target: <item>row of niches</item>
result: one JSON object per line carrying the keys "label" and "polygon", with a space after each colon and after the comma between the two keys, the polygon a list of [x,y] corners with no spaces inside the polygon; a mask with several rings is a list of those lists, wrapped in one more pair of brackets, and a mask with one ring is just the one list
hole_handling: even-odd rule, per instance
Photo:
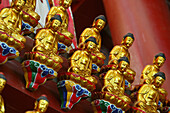
{"label": "row of niches", "polygon": [[[0,48],[0,61],[1,65],[5,64],[10,59],[14,59],[19,57],[20,51],[24,48],[26,40],[24,36],[27,35],[34,34],[34,44],[31,51],[25,52],[23,57],[22,68],[24,72],[24,76],[26,83],[26,89],[32,92],[36,91],[40,87],[48,80],[57,79],[57,86],[61,101],[61,109],[68,111],[72,109],[72,107],[80,101],[84,99],[90,98],[93,109],[95,113],[122,113],[126,112],[143,113],[148,113],[169,112],[170,101],[166,98],[167,94],[166,90],[161,87],[166,78],[164,73],[160,72],[160,68],[164,63],[166,59],[164,53],[159,53],[154,57],[153,64],[145,67],[141,75],[141,79],[140,83],[132,88],[131,85],[134,81],[136,73],[130,66],[130,54],[128,50],[132,45],[135,39],[133,33],[129,33],[125,34],[120,45],[114,46],[109,55],[108,65],[103,65],[106,58],[104,54],[100,51],[101,47],[101,37],[100,32],[104,27],[106,23],[106,19],[102,14],[96,17],[93,22],[92,27],[85,29],[80,36],[78,46],[74,43],[75,35],[68,30],[69,16],[67,10],[71,4],[72,0],[60,0],[59,6],[53,6],[50,10],[46,18],[45,27],[42,27],[39,23],[40,16],[35,11],[35,0],[27,1],[29,0],[13,0],[11,7],[3,8],[0,13]],[[44,95],[37,99],[35,105],[35,109],[32,111],[28,111],[25,113],[35,113],[33,112],[45,113],[49,103],[48,98],[47,100],[48,95]],[[59,55],[66,54],[69,63],[69,67],[66,72],[60,73],[62,66],[63,60],[61,56]],[[5,85],[6,79],[2,72],[0,80],[3,89]],[[102,83],[102,88],[98,91],[95,90],[98,82]],[[4,102],[2,101],[1,111],[5,112]],[[99,81],[95,79],[99,77]]]}

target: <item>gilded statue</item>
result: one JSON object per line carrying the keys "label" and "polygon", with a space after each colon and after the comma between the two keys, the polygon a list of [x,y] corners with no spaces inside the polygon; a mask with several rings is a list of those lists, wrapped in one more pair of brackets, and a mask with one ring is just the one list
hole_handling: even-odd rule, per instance
{"label": "gilded statue", "polygon": [[62,20],[60,15],[54,15],[46,25],[46,28],[45,29],[41,29],[37,34],[35,38],[35,45],[33,49],[33,51],[35,51],[43,54],[47,56],[57,62],[63,62],[63,60],[57,55],[58,51],[58,40],[59,34],[56,33],[58,32],[56,32],[61,25],[62,24]]}
{"label": "gilded statue", "polygon": [[122,43],[121,41],[121,45],[118,45],[114,46],[114,47],[111,51],[109,57],[109,63],[107,64],[117,64],[117,60],[122,57],[126,56],[129,60],[130,62],[130,54],[128,50],[132,45],[134,41],[134,37],[132,33],[127,33],[123,38]]}
{"label": "gilded statue", "polygon": [[129,79],[128,76],[124,75],[124,73],[129,66],[129,61],[127,57],[121,57],[118,61],[118,65],[117,69],[111,70],[108,71],[104,77],[104,85],[102,89],[104,92],[108,92],[112,94],[117,96],[123,100],[128,103],[132,103],[131,102],[130,98],[124,95],[125,87],[125,79],[129,80],[127,79]]}
{"label": "gilded statue", "polygon": [[58,29],[59,35],[60,33],[59,42],[62,43],[67,46],[70,46],[72,42],[73,36],[74,38],[73,34],[68,31],[68,25],[69,17],[67,11],[67,9],[71,6],[72,0],[60,0],[60,5],[58,6],[53,6],[50,10],[46,18],[46,23],[48,23],[53,16],[56,15],[60,15],[61,17],[62,23],[60,29]]}
{"label": "gilded statue", "polygon": [[[0,73],[0,92],[1,94],[6,84],[6,80],[7,81],[4,75],[2,74],[4,73]],[[4,101],[1,95],[0,96],[0,113],[5,113],[5,110]]]}
{"label": "gilded statue", "polygon": [[3,8],[0,13],[0,31],[3,32],[4,32],[11,36],[16,40],[21,41],[19,42],[25,43],[26,41],[26,39],[24,38],[25,37],[20,35],[22,23],[22,9],[25,4],[26,0],[14,0],[12,6],[13,7],[7,8]]}
{"label": "gilded statue", "polygon": [[96,39],[97,45],[97,50],[95,51],[100,51],[101,47],[101,37],[100,32],[104,27],[106,23],[106,19],[104,15],[100,15],[96,17],[93,22],[92,27],[93,28],[87,28],[81,33],[79,41],[79,47],[83,46],[82,45],[86,40],[87,39],[90,37],[94,37]]}
{"label": "gilded statue", "polygon": [[147,65],[142,72],[141,77],[141,79],[140,84],[147,83],[148,84],[152,84],[152,83],[154,80],[154,74],[158,73],[160,70],[160,69],[163,65],[166,59],[165,54],[163,53],[159,53],[156,55],[155,56],[153,60],[153,65]]}
{"label": "gilded statue", "polygon": [[[154,80],[152,84],[145,84],[139,89],[138,94],[137,101],[135,105],[140,109],[146,112],[147,113],[158,113],[157,110],[158,100],[159,102],[160,96],[160,92],[159,90],[163,84],[166,78],[165,79],[165,74],[163,72],[159,72],[155,74],[154,75]],[[136,112],[139,113],[139,111]]]}
{"label": "gilded statue", "polygon": [[24,6],[22,11],[25,12],[23,14],[23,18],[24,22],[28,23],[32,26],[34,27],[38,25],[38,21],[40,20],[40,16],[35,12],[36,4],[36,0],[27,0]]}
{"label": "gilded statue", "polygon": [[45,113],[47,110],[49,103],[49,101],[46,96],[42,96],[38,98],[35,102],[34,110],[32,111],[27,111],[24,113]]}
{"label": "gilded statue", "polygon": [[[104,54],[100,52],[101,46],[101,37],[100,32],[104,27],[106,23],[106,19],[104,15],[101,15],[97,16],[94,20],[91,28],[86,28],[82,33],[80,36],[79,43],[79,48],[82,48],[83,50],[85,42],[89,37],[94,37],[96,41],[97,46],[93,52],[92,51],[93,55],[91,55],[92,57],[93,65],[92,63],[93,67],[92,66],[93,70],[96,70],[96,72],[99,72],[100,70],[99,66],[102,66],[104,62],[104,61],[106,58]],[[103,60],[98,60],[98,59],[102,59]],[[94,68],[97,67],[97,69]]]}
{"label": "gilded statue", "polygon": [[91,76],[92,66],[92,60],[90,56],[91,52],[93,52],[96,47],[97,47],[95,38],[94,37],[90,37],[88,38],[90,39],[86,40],[85,45],[85,49],[81,50],[78,50],[75,52],[74,53],[71,57],[71,65],[70,69],[71,67],[70,71],[79,75],[85,78],[94,83],[98,83],[97,82],[95,78]]}

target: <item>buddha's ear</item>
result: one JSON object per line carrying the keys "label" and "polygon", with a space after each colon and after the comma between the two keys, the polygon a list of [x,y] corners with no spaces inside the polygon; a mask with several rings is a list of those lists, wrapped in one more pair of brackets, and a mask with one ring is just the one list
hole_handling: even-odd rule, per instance
{"label": "buddha's ear", "polygon": [[154,56],[153,63],[154,65],[156,62],[156,58]]}
{"label": "buddha's ear", "polygon": [[35,100],[34,109],[37,109],[38,103],[38,101],[36,101]]}
{"label": "buddha's ear", "polygon": [[124,37],[121,42],[121,44],[124,44]]}

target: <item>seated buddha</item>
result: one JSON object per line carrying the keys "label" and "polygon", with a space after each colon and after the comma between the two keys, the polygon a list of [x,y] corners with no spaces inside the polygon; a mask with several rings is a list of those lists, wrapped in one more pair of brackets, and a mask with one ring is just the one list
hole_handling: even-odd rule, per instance
{"label": "seated buddha", "polygon": [[[0,92],[1,94],[6,84],[6,80],[7,81],[4,75],[2,74],[4,73],[0,73]],[[0,96],[0,113],[5,113],[5,110],[4,101],[1,95]]]}
{"label": "seated buddha", "polygon": [[72,68],[71,71],[72,72],[81,76],[84,77],[90,81],[94,83],[98,83],[97,82],[95,78],[91,76],[92,66],[92,61],[90,55],[93,50],[94,52],[94,48],[96,48],[97,47],[96,42],[96,40],[92,37],[90,37],[89,40],[88,40],[85,42],[86,46],[85,44],[85,49],[81,50],[78,50],[75,52],[74,53],[71,57],[71,67],[69,68]]}
{"label": "seated buddha", "polygon": [[32,111],[27,111],[24,113],[45,113],[47,110],[49,103],[49,101],[46,96],[42,96],[38,98],[35,103],[34,110]]}
{"label": "seated buddha", "polygon": [[[160,94],[159,90],[163,84],[166,78],[165,79],[165,74],[163,72],[159,72],[155,74],[154,75],[154,80],[152,84],[145,84],[139,89],[138,94],[137,101],[135,105],[140,109],[146,112],[147,113],[158,113],[157,110],[157,108],[158,102],[160,98]],[[136,112],[138,113],[140,111]]]}
{"label": "seated buddha", "polygon": [[22,23],[22,13],[21,11],[23,7],[25,4],[26,0],[15,0],[13,3],[12,7],[8,8],[3,8],[0,12],[0,31],[3,32],[4,32],[11,36],[15,39],[23,43],[27,42],[26,41],[26,39],[21,35],[20,35]]}
{"label": "seated buddha", "polygon": [[[104,54],[100,52],[101,46],[101,37],[100,32],[104,27],[106,23],[106,19],[104,15],[100,15],[98,16],[94,19],[94,20],[91,28],[86,28],[82,33],[80,36],[79,43],[79,48],[83,48],[82,49],[84,48],[84,44],[86,40],[90,37],[94,37],[96,39],[97,45],[97,49],[96,47],[95,51],[91,52],[95,55],[92,55],[93,69],[95,68],[93,67],[97,67],[97,69],[94,69],[100,71],[100,68],[97,66],[102,66],[104,62],[104,61],[106,58]],[[102,59],[102,61],[98,60],[96,59]]]}
{"label": "seated buddha", "polygon": [[59,58],[57,54],[58,52],[58,41],[59,33],[58,35],[55,31],[61,26],[62,20],[60,15],[54,15],[50,20],[48,24],[46,24],[46,28],[45,29],[41,29],[37,34],[35,38],[35,45],[33,49],[33,52],[35,48],[35,51],[43,54],[56,61],[57,62],[63,62],[63,61],[60,57]]}
{"label": "seated buddha", "polygon": [[79,41],[79,47],[81,48],[83,43],[90,37],[92,37],[96,38],[96,41],[98,45],[97,46],[98,51],[100,51],[101,47],[101,37],[100,32],[104,27],[106,23],[106,19],[104,15],[100,15],[96,17],[93,22],[92,27],[93,28],[87,28],[81,33]]}
{"label": "seated buddha", "polygon": [[130,98],[124,95],[125,87],[125,79],[129,79],[127,78],[129,77],[123,74],[129,66],[129,61],[127,57],[123,57],[118,60],[118,65],[117,69],[113,70],[109,70],[104,77],[104,85],[102,90],[105,92],[108,92],[112,94],[117,96],[126,102],[129,103],[131,102]]}
{"label": "seated buddha", "polygon": [[123,38],[122,43],[121,41],[121,45],[118,45],[114,46],[114,47],[111,51],[109,57],[109,64],[108,62],[109,66],[111,64],[115,64],[116,65],[117,64],[117,60],[122,57],[126,56],[129,60],[130,62],[130,54],[128,50],[132,45],[134,41],[134,37],[132,33],[127,33]]}
{"label": "seated buddha", "polygon": [[37,22],[38,21],[40,20],[40,16],[35,12],[36,4],[36,0],[27,0],[26,3],[23,8],[23,11],[29,14],[29,15],[27,15],[24,14],[23,17],[24,21],[28,22],[29,23],[34,27],[37,26],[38,23],[36,23],[32,20],[31,20],[29,16],[30,15],[31,16],[35,18]]}
{"label": "seated buddha", "polygon": [[[73,36],[74,38],[73,34],[68,31],[68,26],[69,18],[68,14],[66,10],[71,6],[72,0],[60,0],[60,5],[58,6],[53,6],[50,10],[46,18],[46,23],[48,23],[53,16],[56,15],[60,15],[61,17],[62,23],[60,29],[59,28],[60,33],[59,42],[60,42],[66,45],[66,46],[70,46],[72,42]],[[65,40],[67,36],[68,40]]]}
{"label": "seated buddha", "polygon": [[142,72],[141,77],[141,79],[140,84],[147,83],[147,84],[151,84],[154,80],[154,74],[158,73],[160,70],[160,69],[163,65],[166,59],[165,55],[163,54],[165,53],[159,53],[156,55],[155,56],[153,60],[153,65],[147,65]]}

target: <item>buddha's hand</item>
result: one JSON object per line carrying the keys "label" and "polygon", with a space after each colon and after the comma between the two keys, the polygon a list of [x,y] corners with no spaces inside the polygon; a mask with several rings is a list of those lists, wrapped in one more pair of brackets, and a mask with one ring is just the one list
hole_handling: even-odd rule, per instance
{"label": "buddha's hand", "polygon": [[79,68],[75,67],[73,67],[72,70],[73,72],[78,74],[79,72]]}
{"label": "buddha's hand", "polygon": [[148,108],[146,107],[146,103],[145,103],[141,101],[141,102],[138,103],[138,106],[143,109],[144,109]]}

